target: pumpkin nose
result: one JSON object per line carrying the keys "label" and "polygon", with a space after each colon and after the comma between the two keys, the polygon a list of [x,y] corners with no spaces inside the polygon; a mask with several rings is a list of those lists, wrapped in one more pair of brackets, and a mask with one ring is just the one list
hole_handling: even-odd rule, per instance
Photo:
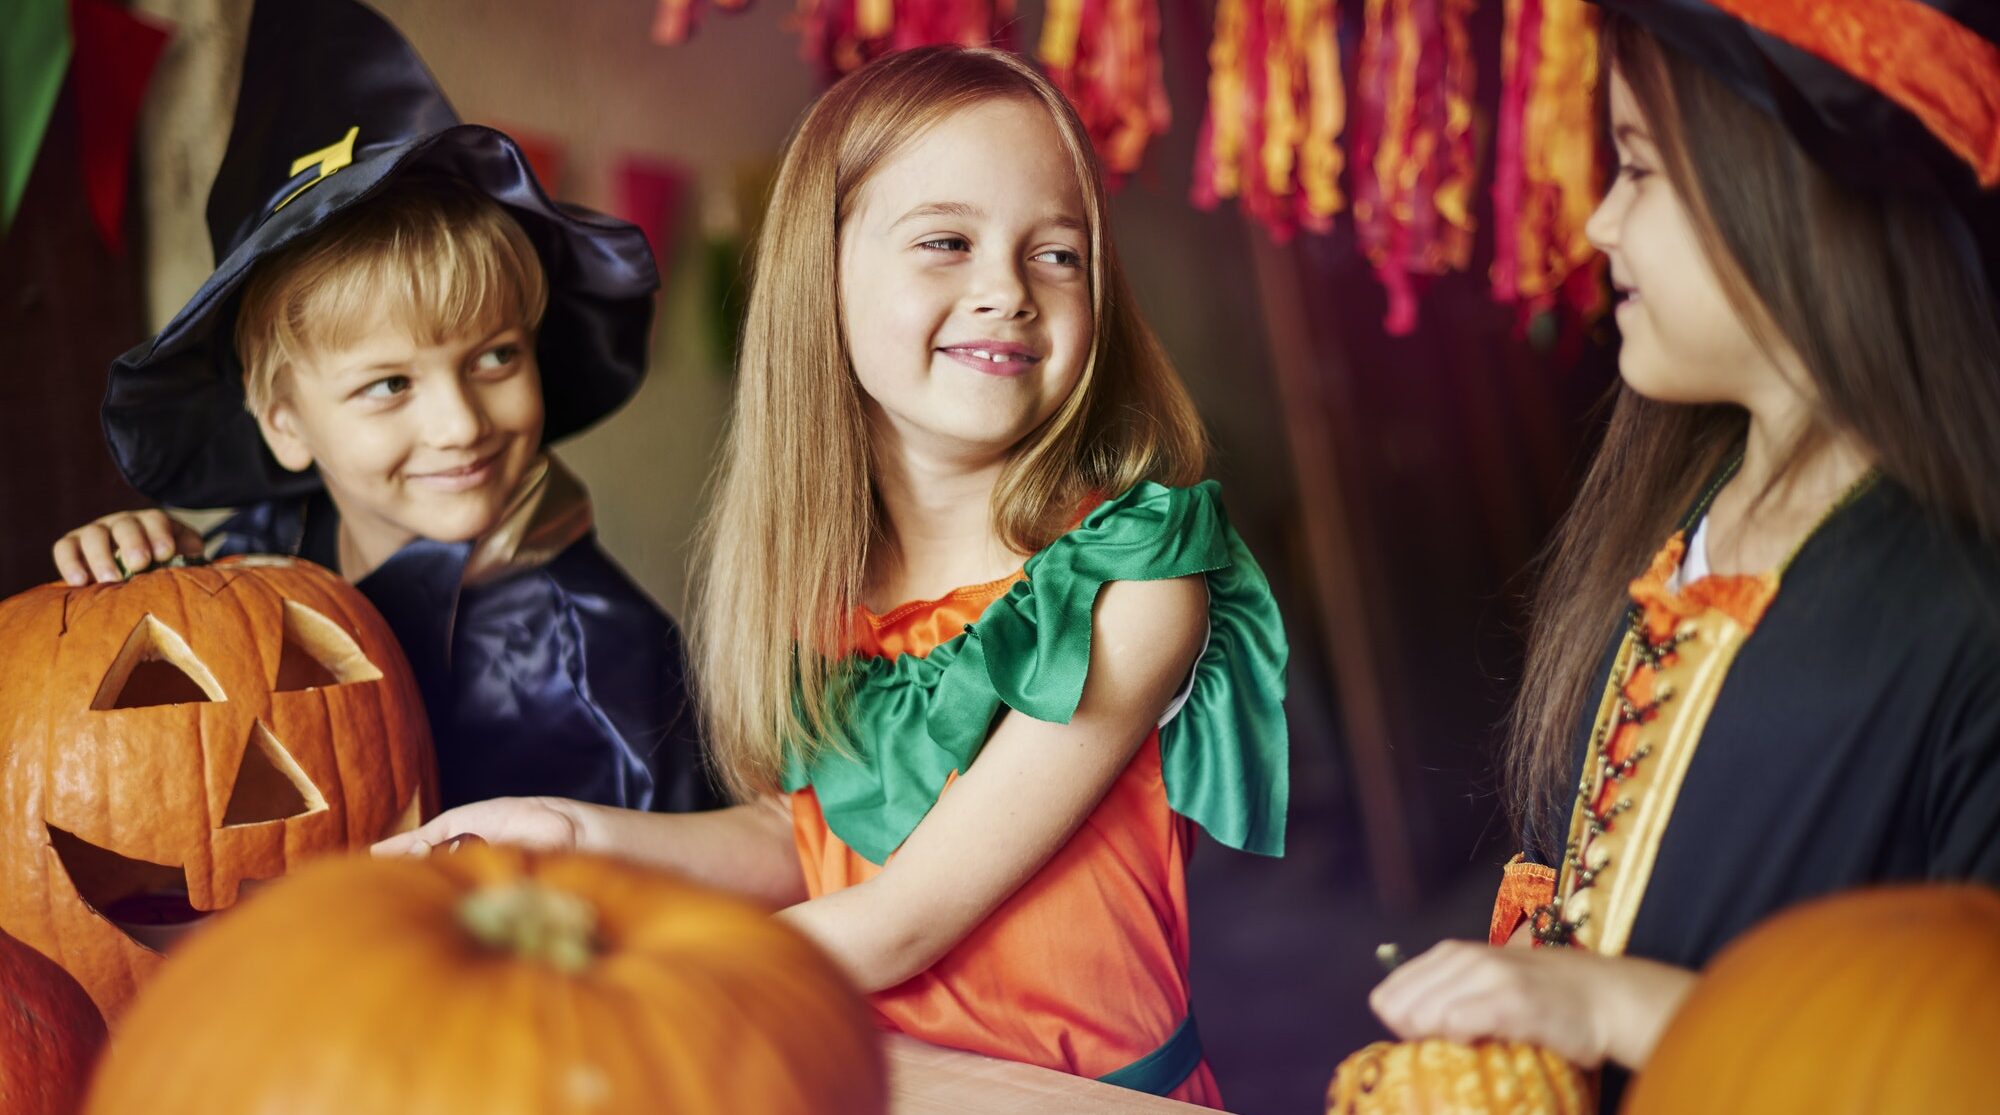
{"label": "pumpkin nose", "polygon": [[243,754],[223,820],[223,827],[229,827],[278,821],[327,809],[327,803],[308,775],[260,718],[254,724]]}

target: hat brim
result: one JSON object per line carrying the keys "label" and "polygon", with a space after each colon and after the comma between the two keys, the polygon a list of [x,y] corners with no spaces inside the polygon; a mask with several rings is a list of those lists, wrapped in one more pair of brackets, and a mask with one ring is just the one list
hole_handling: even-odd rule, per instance
{"label": "hat brim", "polygon": [[535,342],[545,406],[544,441],[555,440],[585,429],[631,399],[644,375],[658,271],[643,232],[632,224],[553,201],[543,193],[524,154],[505,134],[479,125],[459,125],[363,154],[350,165],[324,178],[267,217],[217,268],[192,299],[159,334],[114,361],[102,413],[104,432],[117,465],[137,490],[168,505],[195,507],[231,506],[310,493],[321,485],[316,473],[285,470],[272,456],[245,405],[241,366],[234,347],[235,318],[242,286],[260,261],[311,234],[404,174],[420,170],[462,179],[507,209],[534,245],[548,278],[549,302]]}

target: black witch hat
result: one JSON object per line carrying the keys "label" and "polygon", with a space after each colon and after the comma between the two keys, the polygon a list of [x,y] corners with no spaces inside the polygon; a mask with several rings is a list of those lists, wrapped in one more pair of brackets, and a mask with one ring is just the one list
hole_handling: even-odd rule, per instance
{"label": "black witch hat", "polygon": [[1758,109],[1778,119],[1816,162],[1845,184],[1870,195],[1912,198],[1933,205],[1974,281],[1982,283],[1989,303],[2000,294],[2000,99],[2000,4],[1981,0],[1595,0],[1601,7],[1631,20],[1695,61]]}
{"label": "black witch hat", "polygon": [[412,171],[450,175],[495,200],[521,225],[546,271],[550,297],[536,343],[545,401],[545,439],[553,440],[585,428],[629,400],[643,378],[658,273],[647,241],[637,226],[547,198],[517,144],[495,129],[461,123],[420,58],[392,25],[356,0],[263,0],[252,15],[235,124],[206,209],[217,269],[160,334],[115,361],[101,417],[117,465],[136,489],[166,504],[195,507],[229,506],[308,493],[320,486],[316,474],[285,471],[269,453],[244,402],[242,371],[232,340],[240,290],[257,262],[305,237]]}

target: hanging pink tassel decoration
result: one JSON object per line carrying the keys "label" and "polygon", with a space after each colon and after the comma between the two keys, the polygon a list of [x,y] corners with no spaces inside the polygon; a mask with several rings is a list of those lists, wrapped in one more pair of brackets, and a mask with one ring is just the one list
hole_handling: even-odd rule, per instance
{"label": "hanging pink tassel decoration", "polygon": [[1468,267],[1476,223],[1469,209],[1477,167],[1473,101],[1476,79],[1467,26],[1475,0],[1368,0],[1360,56],[1353,146],[1357,167],[1354,208],[1357,237],[1389,295],[1384,327],[1392,335],[1406,335],[1416,327],[1419,289],[1425,279]]}
{"label": "hanging pink tassel decoration", "polygon": [[1038,55],[1050,77],[1069,97],[1090,134],[1106,170],[1114,181],[1137,170],[1152,138],[1165,132],[1170,122],[1170,108],[1163,80],[1158,0],[1048,0]]}
{"label": "hanging pink tassel decoration", "polygon": [[1014,0],[800,0],[796,24],[802,36],[801,53],[830,81],[882,55],[909,48],[940,43],[1011,48],[1010,26],[1015,18]]}
{"label": "hanging pink tassel decoration", "polygon": [[[653,42],[664,45],[678,44],[688,40],[696,28],[697,19],[696,0],[658,0],[652,32]],[[714,0],[716,8],[730,12],[737,12],[746,8],[748,0]]]}
{"label": "hanging pink tassel decoration", "polygon": [[1346,100],[1342,80],[1336,0],[1219,0],[1210,52],[1209,104],[1198,138],[1191,201],[1206,210],[1233,197],[1281,243],[1301,229],[1326,232],[1346,203],[1338,182],[1345,163],[1339,139],[1346,124]]}
{"label": "hanging pink tassel decoration", "polygon": [[1588,321],[1604,312],[1603,260],[1586,241],[1583,229],[1602,191],[1596,139],[1595,101],[1598,79],[1597,16],[1583,0],[1507,0],[1502,52],[1503,75],[1494,172],[1495,258],[1490,276],[1495,300],[1519,306],[1523,320],[1562,303]]}

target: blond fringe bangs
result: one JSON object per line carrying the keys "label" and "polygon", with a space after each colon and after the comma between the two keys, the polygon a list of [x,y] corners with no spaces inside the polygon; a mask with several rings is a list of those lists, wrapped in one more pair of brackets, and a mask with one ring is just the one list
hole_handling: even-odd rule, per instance
{"label": "blond fringe bangs", "polygon": [[427,345],[517,325],[532,332],[539,324],[548,300],[547,280],[531,242],[516,222],[495,202],[453,180],[418,181],[400,184],[279,255],[260,264],[245,289],[236,327],[237,351],[245,370],[246,404],[258,413],[278,395],[282,371],[314,353],[388,323]]}

